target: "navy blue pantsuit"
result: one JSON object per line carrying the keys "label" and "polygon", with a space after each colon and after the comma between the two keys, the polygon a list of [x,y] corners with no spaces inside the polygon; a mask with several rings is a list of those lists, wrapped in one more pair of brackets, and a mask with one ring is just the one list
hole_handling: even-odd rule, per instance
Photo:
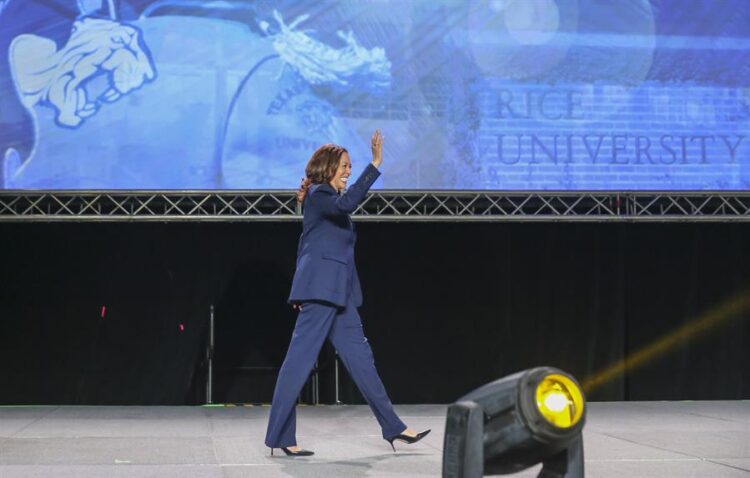
{"label": "navy blue pantsuit", "polygon": [[296,421],[295,406],[300,392],[310,373],[325,339],[330,340],[359,389],[372,409],[386,439],[392,438],[406,429],[406,425],[398,418],[375,368],[373,354],[364,333],[357,309],[363,300],[354,259],[354,245],[356,241],[354,226],[349,216],[363,200],[368,189],[381,173],[373,166],[368,164],[359,179],[341,196],[329,184],[314,184],[308,190],[303,206],[303,231],[299,244],[296,269],[289,301],[302,305],[287,353],[276,383],[265,442],[268,447],[277,448],[296,445]]}
{"label": "navy blue pantsuit", "polygon": [[274,448],[286,447],[296,445],[296,420],[295,407],[299,393],[310,373],[324,340],[328,338],[334,346],[348,371],[370,406],[381,428],[383,437],[388,439],[402,432],[407,427],[397,416],[376,370],[373,355],[364,333],[357,309],[351,304],[342,309],[323,303],[308,302],[304,304],[297,320],[287,355],[278,377],[265,442],[267,446]]}

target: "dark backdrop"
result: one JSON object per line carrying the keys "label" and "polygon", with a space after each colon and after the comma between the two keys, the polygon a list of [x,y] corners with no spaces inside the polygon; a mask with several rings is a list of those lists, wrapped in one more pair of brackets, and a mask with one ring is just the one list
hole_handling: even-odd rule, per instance
{"label": "dark backdrop", "polygon": [[[554,365],[572,373],[582,381],[750,287],[750,225],[740,224],[382,223],[358,223],[357,259],[366,302],[360,311],[384,383],[395,403],[445,403],[488,381],[531,366]],[[0,315],[0,404],[193,404],[205,401],[205,346],[210,304],[216,307],[215,402],[270,402],[277,367],[283,358],[296,315],[285,303],[293,271],[300,223],[0,223]],[[592,400],[750,399],[750,356],[747,311],[679,344],[636,370],[629,370],[590,394]],[[326,346],[319,361],[322,401],[333,401],[332,349]],[[362,402],[345,372],[341,388],[344,402]]]}

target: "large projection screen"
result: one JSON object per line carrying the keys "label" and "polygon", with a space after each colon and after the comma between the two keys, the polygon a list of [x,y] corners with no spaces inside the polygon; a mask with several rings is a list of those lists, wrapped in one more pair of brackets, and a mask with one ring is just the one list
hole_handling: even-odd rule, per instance
{"label": "large projection screen", "polygon": [[298,185],[308,158],[319,144],[333,142],[348,147],[356,173],[369,161],[369,137],[376,127],[385,133],[385,159],[377,188],[435,190],[746,190],[750,185],[750,5],[747,0],[278,0],[0,0],[0,189],[292,189]]}

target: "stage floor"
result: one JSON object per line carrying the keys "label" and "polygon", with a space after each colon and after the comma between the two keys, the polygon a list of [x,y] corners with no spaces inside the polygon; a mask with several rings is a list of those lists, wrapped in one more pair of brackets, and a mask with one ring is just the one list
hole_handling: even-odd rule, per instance
{"label": "stage floor", "polygon": [[[161,478],[222,477],[405,477],[440,476],[445,405],[412,405],[395,407],[405,422],[415,429],[432,428],[433,433],[416,445],[398,445],[395,455],[379,435],[379,427],[366,406],[303,406],[298,409],[298,437],[300,445],[314,449],[317,455],[307,458],[272,457],[263,442],[269,407],[128,407],[72,406],[0,407],[0,478],[61,477],[157,477]],[[707,402],[629,402],[589,404],[588,422],[583,435],[587,477],[750,477],[750,401]],[[535,477],[538,467],[512,476]]]}

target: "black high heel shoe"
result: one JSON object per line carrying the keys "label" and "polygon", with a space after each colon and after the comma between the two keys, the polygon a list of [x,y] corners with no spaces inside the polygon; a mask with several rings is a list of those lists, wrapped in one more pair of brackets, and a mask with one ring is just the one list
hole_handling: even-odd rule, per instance
{"label": "black high heel shoe", "polygon": [[[284,447],[279,448],[288,456],[309,456],[314,455],[314,452],[310,450],[301,449],[297,451],[289,450],[291,449]],[[271,456],[273,456],[274,450],[275,449],[271,448]]]}
{"label": "black high heel shoe", "polygon": [[431,429],[428,429],[418,433],[414,436],[404,435],[406,434],[400,434],[385,441],[389,442],[392,447],[394,452],[396,451],[393,442],[397,440],[408,444],[412,444],[419,441],[431,432]]}

